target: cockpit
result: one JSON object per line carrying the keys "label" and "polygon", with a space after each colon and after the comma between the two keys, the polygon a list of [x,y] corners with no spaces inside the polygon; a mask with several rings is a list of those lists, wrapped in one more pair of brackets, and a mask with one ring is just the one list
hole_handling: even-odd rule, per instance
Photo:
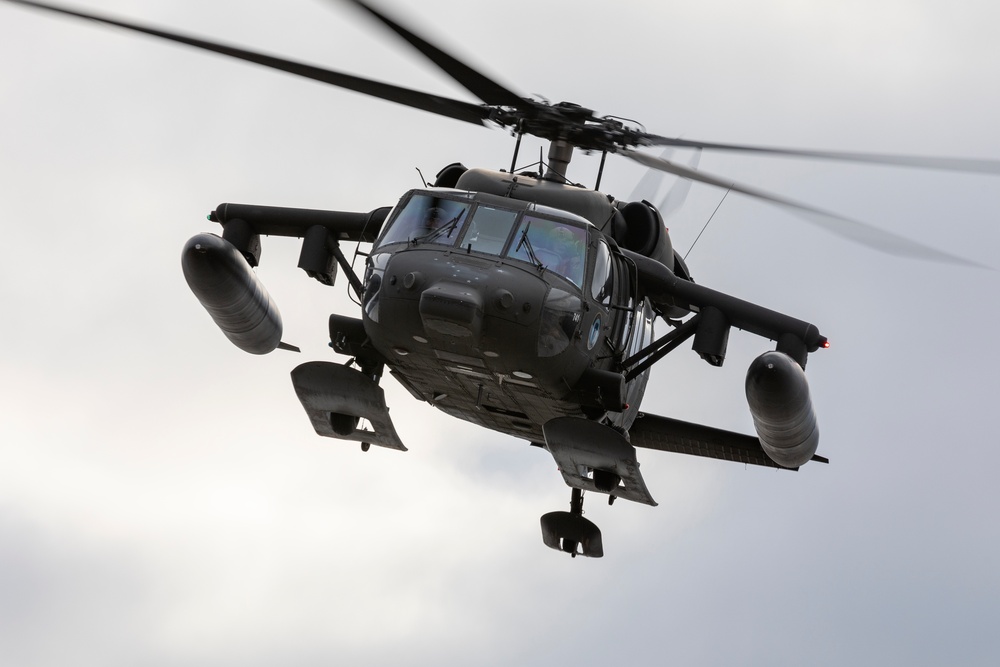
{"label": "cockpit", "polygon": [[479,253],[526,262],[553,272],[582,289],[587,257],[589,223],[573,214],[527,203],[486,195],[461,192],[430,193],[415,191],[394,212],[375,248],[401,243],[410,245],[433,244],[459,248],[469,253]]}

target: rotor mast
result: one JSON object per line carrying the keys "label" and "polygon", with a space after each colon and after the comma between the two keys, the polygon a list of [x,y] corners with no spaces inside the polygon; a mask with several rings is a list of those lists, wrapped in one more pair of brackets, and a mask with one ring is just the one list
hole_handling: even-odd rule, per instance
{"label": "rotor mast", "polygon": [[548,154],[548,161],[543,179],[563,183],[567,182],[567,170],[572,158],[574,147],[572,144],[563,139],[555,139],[550,142]]}

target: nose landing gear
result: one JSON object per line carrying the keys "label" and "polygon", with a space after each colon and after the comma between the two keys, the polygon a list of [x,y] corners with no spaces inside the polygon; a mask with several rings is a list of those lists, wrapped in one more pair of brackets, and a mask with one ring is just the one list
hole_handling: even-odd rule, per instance
{"label": "nose landing gear", "polygon": [[574,559],[577,555],[598,558],[603,557],[603,546],[601,532],[595,524],[583,517],[583,491],[573,487],[569,512],[558,511],[545,514],[541,518],[542,539],[545,544],[551,548],[569,553]]}

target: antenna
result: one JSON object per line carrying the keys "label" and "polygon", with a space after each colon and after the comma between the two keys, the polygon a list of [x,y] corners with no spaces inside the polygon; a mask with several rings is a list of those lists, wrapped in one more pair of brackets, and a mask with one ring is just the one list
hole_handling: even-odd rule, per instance
{"label": "antenna", "polygon": [[719,203],[711,215],[682,259],[685,261],[704,232],[725,200],[732,188],[730,187],[723,196]]}

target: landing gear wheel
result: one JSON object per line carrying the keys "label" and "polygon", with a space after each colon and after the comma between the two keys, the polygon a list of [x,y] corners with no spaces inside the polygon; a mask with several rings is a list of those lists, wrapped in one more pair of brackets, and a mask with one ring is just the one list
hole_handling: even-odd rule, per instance
{"label": "landing gear wheel", "polygon": [[339,435],[345,436],[353,434],[361,418],[351,415],[331,412],[329,415],[329,419],[332,430]]}
{"label": "landing gear wheel", "polygon": [[574,558],[578,555],[596,558],[603,557],[603,546],[601,532],[597,526],[582,516],[583,495],[581,490],[574,488],[571,503],[571,512],[560,511],[547,513],[541,517],[542,541],[551,548],[571,554]]}

